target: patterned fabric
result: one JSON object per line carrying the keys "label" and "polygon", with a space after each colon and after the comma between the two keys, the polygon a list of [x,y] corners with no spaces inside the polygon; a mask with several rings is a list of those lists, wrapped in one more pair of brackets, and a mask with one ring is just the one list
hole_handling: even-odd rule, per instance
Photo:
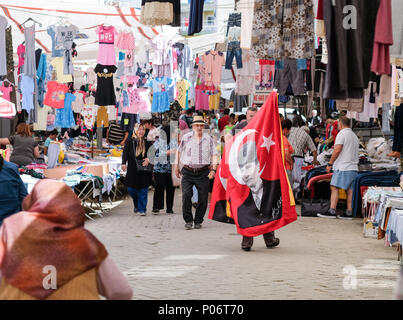
{"label": "patterned fabric", "polygon": [[307,134],[303,128],[300,128],[292,127],[290,133],[288,137],[288,140],[294,150],[294,151],[293,155],[302,156],[304,156],[304,153],[305,149],[309,149],[311,152],[316,151],[316,149],[311,137]]}
{"label": "patterned fabric", "polygon": [[252,49],[258,59],[281,59],[285,57],[297,59],[306,58],[311,58],[314,54],[314,17],[312,0],[255,0],[252,42]]}
{"label": "patterned fabric", "polygon": [[23,212],[15,214],[4,220],[0,235],[2,252],[1,271],[2,275],[9,284],[34,297],[44,299],[56,291],[45,289],[43,285],[43,266],[52,265],[57,269],[57,288],[60,288],[71,280],[87,271],[100,265],[108,254],[104,246],[88,231],[84,229],[85,216],[80,201],[71,189],[63,182],[46,179],[37,183],[31,193],[23,201]]}
{"label": "patterned fabric", "polygon": [[203,133],[202,139],[198,142],[196,137],[194,131],[184,134],[178,149],[181,154],[180,160],[182,164],[195,168],[201,168],[207,165],[211,164],[213,156],[218,155],[215,142],[208,133]]}
{"label": "patterned fabric", "polygon": [[177,145],[176,141],[172,140],[169,145],[165,140],[159,138],[154,142],[153,146],[155,149],[155,161],[153,169],[154,172],[163,173],[170,173],[172,169],[170,156],[166,156],[166,152],[169,150],[177,149]]}

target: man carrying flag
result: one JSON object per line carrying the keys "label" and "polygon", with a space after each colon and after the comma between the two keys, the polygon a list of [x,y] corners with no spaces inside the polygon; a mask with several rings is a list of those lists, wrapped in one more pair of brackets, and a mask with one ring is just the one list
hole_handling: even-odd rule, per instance
{"label": "man carrying flag", "polygon": [[[250,250],[253,244],[253,237],[263,235],[267,247],[271,248],[279,245],[279,239],[275,238],[274,231],[296,220],[297,216],[295,208],[295,203],[284,165],[284,151],[282,139],[282,133],[278,110],[278,100],[277,93],[273,92],[263,106],[245,128],[225,144],[224,156],[218,170],[214,185],[212,202],[209,214],[209,218],[217,221],[235,223],[238,231],[243,236],[242,249],[246,251]],[[224,199],[226,203],[224,212]]]}

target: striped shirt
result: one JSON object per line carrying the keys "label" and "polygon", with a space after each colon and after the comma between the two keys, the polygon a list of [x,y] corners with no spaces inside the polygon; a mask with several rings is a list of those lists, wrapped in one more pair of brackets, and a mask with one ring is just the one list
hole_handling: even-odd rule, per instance
{"label": "striped shirt", "polygon": [[126,132],[122,131],[118,125],[114,123],[112,123],[109,127],[109,139],[108,139],[111,144],[118,144],[124,139],[125,133]]}
{"label": "striped shirt", "polygon": [[213,156],[217,156],[218,154],[215,143],[211,136],[204,132],[200,142],[195,135],[194,131],[188,133],[183,136],[178,149],[180,153],[180,160],[182,164],[194,168],[201,168],[207,165],[210,165],[213,161]]}

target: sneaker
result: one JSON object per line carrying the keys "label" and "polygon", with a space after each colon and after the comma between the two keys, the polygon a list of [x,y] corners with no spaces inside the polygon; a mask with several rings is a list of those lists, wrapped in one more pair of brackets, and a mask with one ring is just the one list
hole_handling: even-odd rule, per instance
{"label": "sneaker", "polygon": [[167,209],[166,214],[174,214],[173,210],[168,210]]}
{"label": "sneaker", "polygon": [[188,230],[192,229],[193,223],[186,223],[185,226],[186,229]]}
{"label": "sneaker", "polygon": [[159,210],[157,209],[153,209],[152,212],[154,215],[158,215],[159,214]]}
{"label": "sneaker", "polygon": [[202,228],[202,224],[195,224],[194,228],[197,229],[201,229]]}
{"label": "sneaker", "polygon": [[146,216],[146,212],[140,212],[141,217],[142,216]]}
{"label": "sneaker", "polygon": [[318,213],[317,216],[320,217],[325,218],[336,219],[336,214],[332,214],[332,213],[328,211],[328,212],[322,214]]}
{"label": "sneaker", "polygon": [[337,218],[347,220],[351,220],[354,218],[351,216],[346,215],[346,213],[341,214],[343,215],[338,215]]}

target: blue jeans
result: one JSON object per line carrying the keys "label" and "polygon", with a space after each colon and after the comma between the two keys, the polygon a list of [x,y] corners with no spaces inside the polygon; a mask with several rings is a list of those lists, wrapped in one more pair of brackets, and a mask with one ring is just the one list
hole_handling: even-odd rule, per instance
{"label": "blue jeans", "polygon": [[232,67],[232,63],[235,55],[237,66],[238,70],[239,69],[243,67],[242,62],[242,50],[240,47],[240,42],[238,41],[232,41],[228,43],[225,68],[227,69],[231,69]]}
{"label": "blue jeans", "polygon": [[145,213],[146,211],[148,196],[148,188],[141,188],[139,189],[128,187],[128,192],[132,198],[133,199],[134,207],[137,208],[140,213]]}

